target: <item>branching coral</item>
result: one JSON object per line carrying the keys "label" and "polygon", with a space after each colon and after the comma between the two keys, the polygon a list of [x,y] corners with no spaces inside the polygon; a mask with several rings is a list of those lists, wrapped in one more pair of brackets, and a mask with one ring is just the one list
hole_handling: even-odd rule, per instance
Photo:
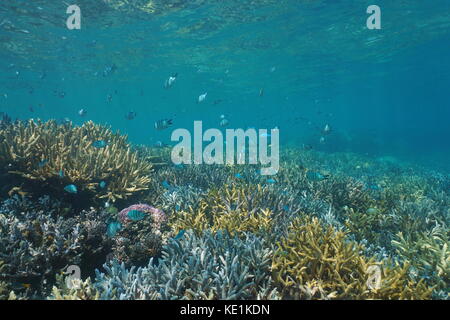
{"label": "branching coral", "polygon": [[95,286],[103,299],[249,299],[258,297],[262,299],[277,298],[277,291],[272,285],[269,272],[271,251],[265,246],[263,241],[253,235],[247,235],[242,239],[230,236],[226,233],[220,232],[214,234],[208,233],[198,236],[191,232],[187,232],[180,241],[171,240],[163,249],[162,258],[157,262],[152,258],[147,267],[126,269],[124,264],[121,265],[115,261],[110,265],[105,265],[106,274],[97,271]]}
{"label": "branching coral", "polygon": [[71,279],[71,288],[68,288],[66,283],[64,277],[58,275],[56,282],[58,286],[53,286],[51,295],[46,298],[49,300],[99,300],[99,293],[93,286],[89,277],[84,281],[77,279]]}
{"label": "branching coral", "polygon": [[[130,147],[126,141],[126,137],[112,132],[109,128],[97,125],[90,121],[85,123],[80,127],[74,127],[70,124],[59,125],[53,120],[45,122],[29,120],[28,122],[20,122],[8,126],[0,130],[0,163],[9,166],[9,172],[16,174],[28,180],[44,182],[49,187],[61,191],[65,185],[72,184],[76,185],[78,190],[90,192],[95,198],[107,198],[112,201],[125,198],[136,192],[147,189],[150,181],[151,164],[140,159],[135,152],[131,152]],[[99,183],[103,181],[107,184],[105,188],[99,187]],[[99,141],[103,144],[95,148],[95,142]]]}
{"label": "branching coral", "polygon": [[42,200],[37,204],[24,199],[15,198],[4,202],[0,209],[0,256],[3,262],[0,279],[10,285],[10,290],[17,286],[17,295],[26,292],[27,296],[39,297],[50,290],[56,274],[69,265],[78,265],[84,267],[92,267],[92,261],[99,259],[104,259],[110,247],[109,241],[106,237],[105,213],[93,211],[84,211],[74,217],[62,216],[62,212],[55,203],[53,209],[49,204],[50,200]]}
{"label": "branching coral", "polygon": [[[275,281],[279,284],[284,298],[371,299],[425,299],[430,297],[432,291],[421,281],[414,283],[407,275],[408,265],[391,267],[387,263],[383,264],[365,257],[359,253],[364,249],[356,243],[346,240],[346,234],[342,231],[336,231],[330,226],[324,228],[316,218],[297,218],[292,223],[288,237],[279,243],[273,259],[272,270]],[[367,283],[369,279],[368,271],[370,266],[378,266],[382,269],[380,286],[371,288]]]}
{"label": "branching coral", "polygon": [[428,284],[436,285],[436,290],[441,290],[447,293],[447,299],[450,298],[450,235],[449,229],[441,226],[437,226],[428,232],[422,232],[415,235],[414,240],[410,237],[406,237],[400,232],[392,242],[401,258],[410,262],[413,268],[416,277],[425,278]]}

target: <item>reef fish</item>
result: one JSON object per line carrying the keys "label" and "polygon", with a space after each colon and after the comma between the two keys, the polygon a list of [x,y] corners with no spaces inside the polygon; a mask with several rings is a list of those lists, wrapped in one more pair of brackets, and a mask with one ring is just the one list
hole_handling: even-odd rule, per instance
{"label": "reef fish", "polygon": [[185,230],[180,230],[176,236],[173,238],[176,240],[178,240],[182,238],[185,233]]}
{"label": "reef fish", "polygon": [[131,220],[136,221],[142,220],[147,214],[141,211],[135,210],[131,210],[127,213],[127,217]]}
{"label": "reef fish", "polygon": [[163,130],[169,127],[173,124],[173,120],[171,119],[164,119],[156,121],[154,125],[156,130]]}
{"label": "reef fish", "polygon": [[319,172],[308,171],[306,174],[306,176],[309,180],[314,181],[321,181],[326,179],[330,176],[322,174]]}
{"label": "reef fish", "polygon": [[106,141],[102,140],[97,140],[92,143],[92,147],[93,146],[96,148],[103,148],[107,146],[109,144]]}
{"label": "reef fish", "polygon": [[106,187],[106,182],[105,181],[101,181],[99,184],[99,187],[103,189],[104,188]]}
{"label": "reef fish", "polygon": [[276,183],[276,180],[272,178],[270,178],[266,180],[266,183],[272,184]]}
{"label": "reef fish", "polygon": [[120,222],[114,221],[112,222],[110,222],[107,227],[107,235],[110,237],[114,237],[117,233],[119,231],[122,229],[122,225]]}
{"label": "reef fish", "polygon": [[199,95],[198,99],[198,103],[199,103],[203,102],[206,98],[207,97],[207,93],[205,93],[200,95]]}
{"label": "reef fish", "polygon": [[65,185],[64,189],[66,192],[76,194],[77,192],[77,188],[74,184],[70,184],[66,186]]}

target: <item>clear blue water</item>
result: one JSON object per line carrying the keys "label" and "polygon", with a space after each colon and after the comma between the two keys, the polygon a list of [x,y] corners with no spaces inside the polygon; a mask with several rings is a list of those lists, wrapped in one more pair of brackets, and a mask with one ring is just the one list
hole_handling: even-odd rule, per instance
{"label": "clear blue water", "polygon": [[[9,98],[0,97],[0,110],[20,119],[33,118],[47,119],[68,117],[77,124],[89,118],[96,122],[105,123],[129,135],[132,142],[146,144],[169,139],[169,131],[155,132],[153,122],[161,118],[174,118],[176,127],[191,128],[193,120],[203,120],[206,127],[218,127],[219,115],[225,114],[234,128],[253,126],[264,128],[279,127],[282,141],[296,143],[317,143],[317,129],[297,117],[303,117],[320,127],[329,122],[336,135],[324,145],[317,145],[318,149],[334,151],[347,150],[379,155],[388,154],[427,162],[433,165],[445,166],[449,164],[450,111],[448,100],[450,77],[449,19],[450,5],[446,0],[427,3],[420,1],[378,1],[382,11],[382,30],[368,30],[365,25],[367,1],[275,1],[226,1],[179,1],[181,8],[162,10],[161,14],[147,14],[136,8],[129,13],[87,1],[78,1],[82,12],[82,30],[66,30],[65,25],[65,7],[63,3],[49,5],[47,1],[2,1],[0,14],[2,19],[0,79],[1,89]],[[180,74],[175,84],[170,90],[163,90],[163,82],[174,72]],[[102,76],[103,69],[115,63],[118,71],[106,77]],[[197,96],[208,91],[207,103],[196,104]],[[137,119],[126,121],[123,116],[130,111],[137,111]],[[85,118],[80,118],[76,112],[83,107],[89,112]],[[65,91],[65,98],[55,96],[53,90]],[[262,87],[265,91],[262,98],[258,93]],[[112,101],[107,101],[108,94],[112,94]]]}

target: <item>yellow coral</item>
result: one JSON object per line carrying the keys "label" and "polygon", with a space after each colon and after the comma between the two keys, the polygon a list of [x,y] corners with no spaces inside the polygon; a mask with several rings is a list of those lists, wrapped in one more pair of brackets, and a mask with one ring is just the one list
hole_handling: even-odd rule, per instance
{"label": "yellow coral", "polygon": [[[272,266],[273,276],[286,298],[353,299],[425,299],[430,297],[432,291],[422,281],[415,283],[407,276],[409,265],[390,267],[388,263],[377,262],[374,258],[367,258],[359,253],[363,247],[354,242],[346,240],[346,233],[342,231],[337,231],[331,226],[324,228],[316,218],[297,218],[291,223],[289,236],[280,242],[274,256]],[[371,275],[369,271],[372,265],[379,271],[380,286],[372,287],[369,282]]]}
{"label": "yellow coral", "polygon": [[[127,137],[112,132],[110,128],[95,124],[91,121],[85,123],[80,127],[73,127],[69,125],[59,125],[54,121],[43,122],[31,120],[27,122],[19,122],[0,130],[0,162],[9,165],[13,169],[9,172],[28,179],[62,184],[61,179],[65,184],[74,183],[80,190],[95,191],[98,198],[107,198],[113,201],[127,197],[138,191],[147,189],[150,181],[151,164],[139,158],[136,152],[132,152],[127,141]],[[103,148],[95,148],[91,144],[99,139],[107,142],[107,146]],[[105,180],[108,184],[104,191],[98,189],[98,182]],[[65,173],[63,179],[59,176],[61,172]]]}

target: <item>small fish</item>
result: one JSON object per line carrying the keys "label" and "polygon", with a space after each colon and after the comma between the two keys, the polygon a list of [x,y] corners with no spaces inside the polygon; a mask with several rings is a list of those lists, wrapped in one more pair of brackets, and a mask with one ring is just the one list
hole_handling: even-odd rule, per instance
{"label": "small fish", "polygon": [[63,170],[61,169],[60,169],[58,174],[60,178],[64,178],[65,175]]}
{"label": "small fish", "polygon": [[288,205],[284,205],[286,206],[283,206],[283,210],[285,211],[289,211],[290,209]]}
{"label": "small fish", "polygon": [[175,82],[178,75],[176,72],[175,74],[174,74],[167,79],[164,84],[164,88],[167,89],[171,87],[174,83]]}
{"label": "small fish", "polygon": [[137,115],[137,113],[133,111],[128,112],[125,116],[125,119],[129,120],[133,120]]}
{"label": "small fish", "polygon": [[185,233],[185,230],[180,230],[177,235],[172,239],[177,240],[178,240],[182,238]]}
{"label": "small fish", "polygon": [[112,66],[107,66],[103,71],[103,76],[105,77],[113,73],[117,70],[117,66],[114,64],[110,65]]}
{"label": "small fish", "polygon": [[114,221],[112,222],[110,222],[107,227],[107,235],[112,238],[113,237],[117,234],[117,232],[121,230],[122,229],[122,225],[120,222]]}
{"label": "small fish", "polygon": [[271,66],[270,72],[273,73],[276,69],[276,68],[274,65],[272,68]]}
{"label": "small fish", "polygon": [[329,175],[326,175],[322,174],[319,172],[308,171],[306,174],[306,176],[309,180],[314,181],[321,181],[325,180],[329,178]]}
{"label": "small fish", "polygon": [[177,204],[175,207],[176,212],[177,211],[180,211],[181,208],[180,205]]}
{"label": "small fish", "polygon": [[379,185],[375,184],[370,184],[369,186],[368,184],[368,189],[376,191],[376,190],[380,190],[382,189]]}
{"label": "small fish", "polygon": [[219,124],[221,127],[225,127],[228,126],[229,122],[227,119],[222,119]]}
{"label": "small fish", "polygon": [[113,97],[112,96],[111,94],[108,94],[106,100],[107,98],[107,102],[111,102]]}
{"label": "small fish", "polygon": [[266,180],[266,183],[273,184],[277,182],[275,179],[271,178],[270,178]]}
{"label": "small fish", "polygon": [[168,182],[169,181],[165,180],[162,182],[162,185],[165,189],[170,190],[173,188]]}
{"label": "small fish", "polygon": [[201,94],[198,98],[198,103],[200,103],[204,101],[206,99],[207,93],[203,93],[205,94]]}
{"label": "small fish", "polygon": [[235,176],[235,177],[239,179],[243,178],[243,177],[240,173],[236,173]]}
{"label": "small fish", "polygon": [[92,143],[92,146],[96,148],[103,148],[107,146],[109,144],[106,141],[102,140],[97,140]]}
{"label": "small fish", "polygon": [[83,108],[79,110],[78,113],[79,116],[82,117],[86,116],[87,112],[84,108]]}
{"label": "small fish", "polygon": [[41,168],[42,168],[49,162],[48,159],[44,159],[38,163],[38,167]]}
{"label": "small fish", "polygon": [[104,189],[106,186],[106,182],[104,181],[102,181],[99,183],[99,187],[102,189]]}
{"label": "small fish", "polygon": [[29,110],[30,112],[34,112],[34,108],[31,106],[29,106]]}
{"label": "small fish", "polygon": [[223,101],[220,99],[215,100],[213,101],[213,105],[217,105]]}
{"label": "small fish", "polygon": [[372,208],[368,208],[366,211],[367,214],[374,214],[378,213],[378,209],[376,208],[370,207]]}
{"label": "small fish", "polygon": [[163,120],[159,120],[154,123],[154,126],[156,130],[163,130],[169,127],[173,124],[173,120],[171,119],[161,119]]}
{"label": "small fish", "polygon": [[264,94],[264,90],[262,87],[259,91],[259,95],[261,98]]}
{"label": "small fish", "polygon": [[324,131],[322,131],[324,135],[326,135],[330,133],[331,133],[331,128],[327,123],[326,125],[323,130]]}
{"label": "small fish", "polygon": [[144,219],[146,217],[146,213],[145,213],[141,211],[135,210],[131,210],[127,213],[127,217],[132,220],[134,221],[138,221]]}
{"label": "small fish", "polygon": [[302,147],[302,149],[308,151],[308,150],[312,150],[314,148],[309,144],[303,144]]}
{"label": "small fish", "polygon": [[161,141],[157,141],[154,145],[154,147],[159,148],[164,148],[169,146],[169,145],[164,143]]}
{"label": "small fish", "polygon": [[76,194],[77,192],[77,188],[74,184],[70,184],[66,186],[65,185],[64,190],[69,193]]}
{"label": "small fish", "polygon": [[325,143],[325,138],[324,137],[320,137],[319,142],[321,143]]}
{"label": "small fish", "polygon": [[[109,203],[110,202],[106,202],[105,205],[106,209],[105,211],[111,215],[114,216],[118,213],[118,209],[110,204]],[[106,208],[106,204],[108,203],[108,206]]]}

